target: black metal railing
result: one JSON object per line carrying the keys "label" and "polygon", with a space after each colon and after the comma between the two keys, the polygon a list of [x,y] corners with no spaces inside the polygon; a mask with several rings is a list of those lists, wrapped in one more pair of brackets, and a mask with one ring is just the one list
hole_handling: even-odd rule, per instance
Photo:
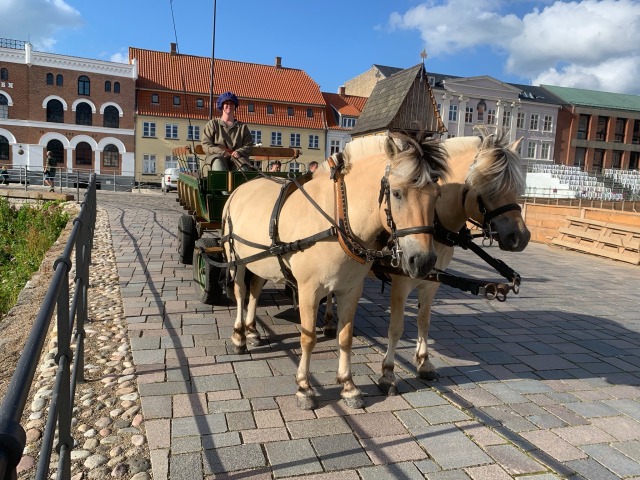
{"label": "black metal railing", "polygon": [[[92,174],[78,215],[73,221],[73,227],[62,254],[54,263],[53,277],[26,343],[0,408],[0,479],[16,479],[16,467],[21,459],[26,442],[26,434],[20,423],[54,312],[57,314],[57,350],[55,358],[57,369],[53,391],[50,402],[35,478],[43,479],[48,477],[55,435],[57,430],[58,441],[55,447],[59,455],[57,479],[69,479],[71,475],[70,453],[74,443],[71,433],[73,401],[77,382],[84,382],[84,327],[87,320],[87,293],[89,285],[89,269],[96,218],[96,175]],[[72,268],[72,256],[75,252],[75,277],[73,283],[73,297],[70,303],[70,289],[69,274]],[[75,341],[75,355],[71,343]]]}

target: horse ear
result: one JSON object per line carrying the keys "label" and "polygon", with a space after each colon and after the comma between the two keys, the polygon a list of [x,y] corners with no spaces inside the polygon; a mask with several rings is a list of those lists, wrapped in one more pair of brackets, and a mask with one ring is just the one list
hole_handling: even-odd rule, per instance
{"label": "horse ear", "polygon": [[510,145],[509,144],[509,149],[514,150],[512,151],[517,151],[519,145],[522,141],[524,137],[520,137]]}
{"label": "horse ear", "polygon": [[385,143],[385,150],[387,155],[391,158],[392,158],[396,155],[401,151],[400,146],[398,144],[396,139],[392,137],[387,137]]}

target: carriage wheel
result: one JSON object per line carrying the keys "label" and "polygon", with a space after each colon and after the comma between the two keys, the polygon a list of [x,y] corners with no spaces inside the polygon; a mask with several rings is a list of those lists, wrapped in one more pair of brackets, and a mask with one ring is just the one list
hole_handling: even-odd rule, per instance
{"label": "carriage wheel", "polygon": [[[206,237],[195,242],[195,248],[193,255],[193,273],[194,287],[199,300],[208,305],[212,305],[219,304],[223,297],[223,290],[218,282],[220,275],[221,269],[207,262],[198,248],[207,248],[215,246],[219,246],[219,240],[216,238]],[[222,262],[222,254],[216,253],[210,255],[215,261]]]}
{"label": "carriage wheel", "polygon": [[178,247],[179,259],[180,262],[187,265],[192,264],[193,258],[193,254],[196,238],[197,240],[197,233],[195,221],[191,216],[183,214],[179,220],[178,230],[179,234],[178,237],[179,243]]}

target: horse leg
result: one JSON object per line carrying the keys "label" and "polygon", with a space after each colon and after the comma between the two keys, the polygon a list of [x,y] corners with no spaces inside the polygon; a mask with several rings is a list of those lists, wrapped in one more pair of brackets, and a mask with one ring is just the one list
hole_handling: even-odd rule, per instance
{"label": "horse leg", "polygon": [[256,326],[256,315],[257,303],[261,292],[266,282],[266,280],[254,274],[251,279],[249,294],[249,298],[247,306],[247,313],[245,321],[245,326],[247,341],[250,346],[259,346],[262,344],[262,340]]}
{"label": "horse leg", "polygon": [[428,332],[430,323],[431,309],[432,303],[440,284],[436,282],[425,281],[420,284],[418,291],[418,296],[420,305],[418,313],[417,323],[418,329],[418,338],[414,358],[414,362],[417,367],[417,375],[422,379],[430,381],[436,381],[439,377],[434,366],[429,360],[428,347]]}
{"label": "horse leg", "polygon": [[333,311],[333,295],[331,292],[326,296],[325,312],[323,332],[324,336],[328,338],[336,338],[337,327],[336,326]]}
{"label": "horse leg", "polygon": [[354,383],[352,378],[351,363],[351,356],[353,333],[353,322],[359,299],[362,293],[363,283],[361,283],[345,292],[336,293],[338,320],[338,329],[339,361],[337,379],[343,386],[341,396],[348,407],[357,409],[365,407],[361,392]]}
{"label": "horse leg", "polygon": [[404,325],[404,316],[406,300],[413,287],[412,281],[405,277],[393,276],[391,284],[391,310],[389,327],[388,332],[388,345],[386,353],[382,363],[382,375],[378,381],[378,386],[383,392],[389,396],[397,395],[397,381],[394,373],[396,348],[403,333]]}
{"label": "horse leg", "polygon": [[246,311],[245,302],[247,287],[244,280],[246,272],[246,266],[238,266],[234,280],[234,294],[236,299],[237,313],[232,335],[233,349],[235,354],[243,354],[247,353],[246,338],[246,334],[244,320],[246,317]]}
{"label": "horse leg", "polygon": [[305,284],[299,284],[298,287],[301,330],[300,338],[301,354],[299,365],[296,376],[296,380],[298,387],[296,394],[297,404],[300,409],[309,410],[317,408],[317,402],[316,393],[309,381],[310,363],[311,354],[316,344],[317,339],[316,332],[316,321],[319,298],[316,294],[317,288],[311,285]]}

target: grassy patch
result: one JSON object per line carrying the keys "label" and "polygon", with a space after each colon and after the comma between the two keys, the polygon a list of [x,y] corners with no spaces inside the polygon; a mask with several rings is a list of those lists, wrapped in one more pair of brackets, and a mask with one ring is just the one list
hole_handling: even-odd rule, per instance
{"label": "grassy patch", "polygon": [[15,303],[21,290],[32,275],[39,267],[45,254],[57,238],[69,219],[69,215],[63,211],[59,202],[44,202],[36,204],[26,204],[19,208],[12,205],[4,198],[0,198],[0,318],[5,315]]}

